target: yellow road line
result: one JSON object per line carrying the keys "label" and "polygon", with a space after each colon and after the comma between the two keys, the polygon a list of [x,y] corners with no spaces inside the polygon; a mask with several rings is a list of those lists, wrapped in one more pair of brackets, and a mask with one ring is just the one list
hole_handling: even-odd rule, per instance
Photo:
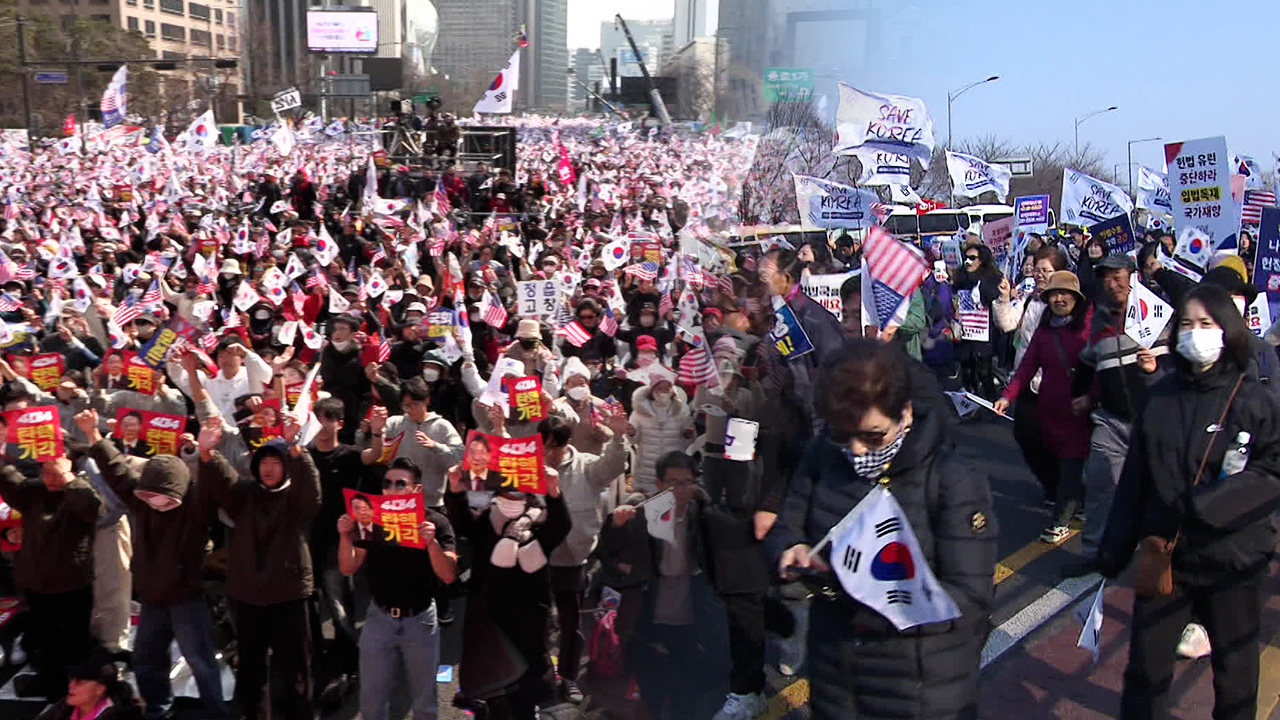
{"label": "yellow road line", "polygon": [[1015,574],[1021,569],[1036,559],[1052,551],[1079,533],[1078,529],[1072,528],[1064,540],[1056,544],[1041,542],[1038,538],[1000,561],[996,566],[994,576],[994,584],[999,584]]}
{"label": "yellow road line", "polygon": [[770,698],[764,712],[757,716],[755,720],[780,720],[789,713],[807,703],[810,695],[810,687],[808,679],[799,679],[789,685]]}
{"label": "yellow road line", "polygon": [[1261,652],[1259,661],[1260,667],[1258,691],[1258,706],[1256,718],[1260,720],[1269,720],[1280,701],[1280,646],[1280,630],[1266,644]]}

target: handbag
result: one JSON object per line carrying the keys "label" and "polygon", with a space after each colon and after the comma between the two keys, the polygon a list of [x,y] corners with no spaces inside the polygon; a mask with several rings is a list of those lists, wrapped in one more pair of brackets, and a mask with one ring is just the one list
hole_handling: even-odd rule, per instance
{"label": "handbag", "polygon": [[[1136,596],[1146,598],[1167,596],[1173,593],[1173,585],[1171,561],[1173,552],[1180,538],[1181,527],[1172,540],[1156,535],[1147,536],[1141,540],[1135,555],[1134,564],[1133,586]],[[1215,433],[1210,440],[1201,461],[1192,486],[1198,485],[1202,478],[1207,462],[1219,433]],[[1243,373],[1238,379],[1217,422],[1219,429],[1223,426],[1230,408],[1242,384],[1244,377]]]}

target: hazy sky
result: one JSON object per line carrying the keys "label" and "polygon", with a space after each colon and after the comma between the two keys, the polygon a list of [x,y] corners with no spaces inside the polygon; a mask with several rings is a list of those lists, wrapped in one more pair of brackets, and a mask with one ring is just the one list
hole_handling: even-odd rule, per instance
{"label": "hazy sky", "polygon": [[600,22],[612,20],[617,13],[622,13],[625,19],[647,20],[672,18],[674,11],[674,0],[568,0],[568,46],[571,52],[577,48],[597,49],[600,44]]}
{"label": "hazy sky", "polygon": [[[879,56],[862,45],[871,42],[866,23],[827,24],[801,31],[795,44],[811,57],[795,59],[796,65],[812,67],[820,77],[814,92],[829,94],[829,112],[835,113],[837,78],[870,90],[923,97],[935,121],[939,144],[946,141],[947,93],[994,74],[1001,79],[968,92],[953,104],[956,139],[991,134],[1018,143],[1073,142],[1074,119],[1114,104],[1120,109],[1090,119],[1080,127],[1080,141],[1102,150],[1124,178],[1127,140],[1161,136],[1166,142],[1225,134],[1230,151],[1254,156],[1266,170],[1272,168],[1272,150],[1280,151],[1280,138],[1276,138],[1280,105],[1271,85],[1280,70],[1280,51],[1271,43],[1269,29],[1280,26],[1280,2],[1217,0],[1211,4],[1182,0],[846,0],[845,9],[876,8],[891,26]],[[569,0],[569,47],[597,47],[600,22],[622,9],[627,18],[671,17],[674,0]],[[1133,160],[1160,169],[1163,159],[1160,142],[1134,145]],[[840,6],[842,0],[828,0],[823,7]]]}

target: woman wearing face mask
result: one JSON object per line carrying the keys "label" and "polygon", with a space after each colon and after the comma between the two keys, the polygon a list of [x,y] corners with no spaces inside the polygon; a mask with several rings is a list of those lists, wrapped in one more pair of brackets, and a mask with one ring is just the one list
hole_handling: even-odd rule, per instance
{"label": "woman wearing face mask", "polygon": [[[988,482],[955,454],[946,427],[946,410],[916,388],[907,356],[894,345],[861,339],[850,342],[824,365],[824,389],[817,406],[827,428],[805,448],[804,459],[786,488],[780,518],[764,542],[776,568],[786,580],[805,574],[823,590],[814,594],[810,615],[808,655],[812,716],[817,720],[845,718],[976,719],[981,650],[989,629],[997,535]],[[874,488],[886,488],[900,506],[909,530],[918,542],[917,575],[925,563],[958,611],[958,616],[901,630],[883,614],[897,606],[883,604],[877,609],[851,597],[831,571],[832,558],[811,548]]]}
{"label": "woman wearing face mask", "polygon": [[1050,312],[1044,314],[1021,363],[1001,398],[994,405],[996,412],[1003,415],[1037,375],[1043,376],[1036,404],[1043,443],[1057,459],[1055,519],[1040,537],[1043,542],[1055,544],[1065,540],[1070,533],[1069,525],[1083,498],[1082,472],[1089,451],[1091,427],[1089,417],[1071,412],[1071,387],[1076,365],[1089,337],[1091,308],[1080,293],[1078,280],[1072,272],[1064,270],[1052,273],[1042,294]]}
{"label": "woman wearing face mask", "polygon": [[[620,330],[617,335],[617,339],[628,344],[630,348],[630,355],[627,363],[628,367],[645,366],[649,360],[655,358],[659,361],[665,361],[667,348],[674,339],[675,335],[668,323],[662,323],[659,317],[657,304],[646,303],[639,308],[636,322],[629,327]],[[647,347],[651,344],[646,341],[652,341],[652,350]]]}
{"label": "woman wearing face mask", "polygon": [[611,434],[597,420],[605,414],[605,402],[592,394],[590,383],[590,372],[579,358],[571,357],[565,362],[561,374],[563,385],[563,396],[555,401],[552,412],[567,419],[572,429],[572,436],[569,442],[577,451],[595,455],[599,455]]}
{"label": "woman wearing face mask", "polygon": [[1007,303],[1012,295],[1012,287],[995,266],[993,255],[986,245],[971,242],[963,247],[963,267],[954,280],[953,286],[957,304],[956,318],[961,318],[961,310],[969,310],[977,319],[976,324],[960,325],[963,330],[957,346],[957,358],[960,363],[962,386],[990,400],[995,394],[993,371],[993,331],[991,322],[992,306],[997,300]]}
{"label": "woman wearing face mask", "polygon": [[1254,718],[1259,678],[1260,580],[1268,571],[1277,536],[1270,518],[1280,506],[1280,403],[1270,385],[1260,383],[1250,347],[1250,333],[1224,290],[1203,283],[1190,291],[1171,320],[1176,332],[1175,371],[1155,384],[1137,421],[1098,558],[1100,572],[1112,579],[1125,569],[1141,542],[1140,553],[1171,551],[1172,592],[1162,595],[1152,583],[1140,582],[1156,573],[1137,573],[1129,655],[1119,717],[1123,720],[1159,717],[1166,713],[1180,633],[1193,614],[1203,623],[1213,649],[1214,718]]}
{"label": "woman wearing face mask", "polygon": [[651,365],[648,372],[648,385],[640,388],[633,394],[630,421],[634,431],[633,439],[636,449],[637,459],[634,465],[633,491],[650,494],[656,489],[654,468],[658,458],[668,452],[685,449],[694,436],[693,421],[685,392],[674,385],[675,374],[660,365]]}
{"label": "woman wearing face mask", "polygon": [[535,720],[537,705],[550,705],[554,690],[546,680],[550,673],[546,630],[550,614],[551,585],[548,558],[570,533],[572,520],[559,486],[559,475],[553,467],[546,467],[547,489],[544,508],[534,495],[504,490],[495,494],[491,505],[473,517],[461,473],[451,471],[445,501],[447,514],[458,535],[470,538],[473,558],[459,672],[459,691],[482,719]]}

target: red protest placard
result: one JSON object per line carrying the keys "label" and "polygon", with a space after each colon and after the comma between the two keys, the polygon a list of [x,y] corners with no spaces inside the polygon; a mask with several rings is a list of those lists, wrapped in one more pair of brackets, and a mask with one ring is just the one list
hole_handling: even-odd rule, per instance
{"label": "red protest placard", "polygon": [[282,437],[283,418],[281,414],[281,398],[271,398],[263,400],[248,422],[243,423],[239,426],[241,431],[242,437],[251,451],[256,450],[264,444],[274,439]]}
{"label": "red protest placard", "polygon": [[28,364],[29,371],[28,378],[43,391],[50,391],[59,384],[64,371],[64,359],[62,355],[57,353],[44,353],[31,357]]}
{"label": "red protest placard", "polygon": [[29,379],[30,365],[30,356],[21,354],[6,354],[5,359],[9,364],[16,375]]}
{"label": "red protest placard", "polygon": [[[468,472],[465,481],[469,490],[483,489],[493,491],[506,490],[539,494],[546,494],[546,479],[544,461],[544,450],[541,437],[537,435],[519,438],[505,438],[473,431],[468,433],[462,468]],[[483,465],[488,469],[483,478],[483,487],[477,487],[479,474],[471,469]]]}
{"label": "red protest placard", "polygon": [[22,514],[0,499],[0,551],[13,551],[20,548],[22,536]]}
{"label": "red protest placard", "polygon": [[504,377],[503,382],[508,395],[510,406],[515,409],[516,413],[514,420],[519,422],[530,421],[540,421],[547,417],[547,410],[542,398],[542,387],[540,379],[535,376],[516,378]]}
{"label": "red protest placard", "polygon": [[118,408],[113,436],[117,439],[119,447],[131,455],[148,457],[160,454],[177,455],[179,439],[185,428],[186,420],[183,416],[153,412],[129,408]]}
{"label": "red protest placard", "polygon": [[426,544],[419,531],[419,527],[425,520],[423,497],[419,494],[376,495],[343,488],[348,513],[356,523],[355,539],[365,545],[384,544],[425,549]]}
{"label": "red protest placard", "polygon": [[125,383],[126,388],[142,394],[153,395],[157,389],[154,369],[139,358],[136,352],[126,351],[123,352]]}
{"label": "red protest placard", "polygon": [[45,462],[64,455],[63,436],[57,409],[53,406],[41,406],[29,408],[4,411],[3,416],[6,427],[6,442],[15,446],[9,453],[9,457],[20,460],[28,460],[38,462]]}

